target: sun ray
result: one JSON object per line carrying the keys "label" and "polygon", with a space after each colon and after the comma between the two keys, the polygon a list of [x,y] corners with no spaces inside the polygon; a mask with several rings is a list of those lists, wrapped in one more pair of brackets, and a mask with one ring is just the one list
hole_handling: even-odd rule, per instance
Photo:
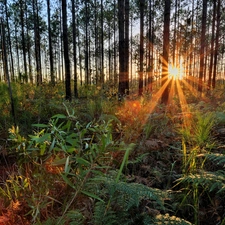
{"label": "sun ray", "polygon": [[171,104],[172,102],[172,100],[175,94],[175,81],[173,78],[171,81],[171,86],[168,100],[168,104]]}
{"label": "sun ray", "polygon": [[187,87],[190,92],[196,97],[198,97],[198,91],[189,83],[185,80],[183,79],[182,81],[185,86],[186,87]]}
{"label": "sun ray", "polygon": [[180,81],[178,80],[176,80],[176,83],[178,95],[179,99],[182,112],[183,119],[184,123],[184,126],[190,126],[190,117],[189,119],[190,112],[187,102],[186,98],[180,84]]}
{"label": "sun ray", "polygon": [[166,81],[158,91],[152,98],[151,102],[150,100],[149,113],[152,113],[156,106],[158,102],[166,88],[169,84],[170,80],[167,79]]}

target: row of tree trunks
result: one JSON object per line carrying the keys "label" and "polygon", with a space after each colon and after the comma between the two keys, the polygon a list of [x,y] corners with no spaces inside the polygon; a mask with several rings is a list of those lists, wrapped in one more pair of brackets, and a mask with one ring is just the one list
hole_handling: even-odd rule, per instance
{"label": "row of tree trunks", "polygon": [[[198,77],[198,89],[201,93],[207,80],[208,89],[215,88],[216,78],[218,69],[217,64],[221,62],[221,55],[223,58],[223,48],[221,39],[220,26],[223,22],[220,17],[222,12],[221,0],[211,1],[192,1],[186,10],[181,10],[185,4],[182,0],[166,1],[148,1],[130,2],[126,0],[108,2],[101,0],[76,1],[71,0],[70,4],[66,4],[66,8],[72,10],[68,14],[71,18],[71,24],[68,20],[69,36],[68,45],[73,47],[68,49],[69,58],[71,62],[70,73],[74,73],[74,96],[78,98],[77,82],[79,73],[81,85],[86,84],[102,84],[109,79],[114,82],[114,87],[118,86],[118,91],[121,97],[129,93],[129,78],[135,79],[137,75],[139,80],[138,89],[138,94],[143,95],[144,90],[148,90],[153,78],[159,81],[162,68],[162,85],[166,82],[168,71],[167,64],[172,62],[176,67],[184,56],[185,74]],[[36,76],[35,81],[38,86],[43,80],[49,78],[47,74],[49,72],[50,80],[53,85],[57,79],[67,81],[67,61],[65,57],[65,44],[61,34],[63,25],[64,12],[51,6],[52,0],[46,0],[47,22],[46,32],[43,32],[45,26],[40,15],[43,9],[39,0],[17,0],[9,3],[5,0],[0,3],[4,23],[6,23],[8,62],[12,79],[19,78],[23,82],[33,82],[34,72]],[[160,3],[164,3],[164,15],[168,10],[167,16],[171,10],[174,31],[170,34],[169,26],[170,16],[162,22],[158,22],[165,27],[159,31],[155,24],[163,8]],[[132,36],[132,22],[139,17],[140,30],[138,39]],[[171,53],[167,52],[167,36],[171,38]],[[59,20],[54,18],[52,12],[58,13]],[[159,36],[164,29],[163,40]],[[159,54],[162,58],[163,66],[159,61]],[[172,9],[165,8],[170,3]],[[191,12],[184,12],[191,7]],[[13,25],[13,36],[10,30]],[[119,42],[117,42],[117,34],[119,34]],[[135,8],[134,14],[129,13]],[[47,36],[48,44],[44,43]],[[207,15],[213,14],[212,19]],[[222,63],[219,71],[223,70]],[[14,69],[14,62],[18,69]],[[138,71],[134,70],[134,63]],[[47,60],[48,66],[44,67]],[[209,6],[209,14],[206,11]],[[187,18],[181,18],[185,14]],[[117,63],[119,58],[119,70]],[[42,52],[44,47],[46,52]],[[14,76],[14,71],[18,73]],[[119,48],[119,57],[117,52]],[[62,2],[58,1],[57,5]],[[8,14],[8,6],[10,9]]]}

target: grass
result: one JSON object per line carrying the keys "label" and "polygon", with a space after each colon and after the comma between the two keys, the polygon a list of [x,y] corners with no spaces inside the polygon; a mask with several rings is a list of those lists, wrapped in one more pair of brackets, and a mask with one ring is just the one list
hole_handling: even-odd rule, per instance
{"label": "grass", "polygon": [[[225,212],[223,208],[225,177],[223,170],[224,160],[223,136],[215,131],[223,128],[225,124],[225,108],[223,104],[215,106],[215,99],[221,101],[221,95],[212,96],[213,102],[204,104],[196,99],[188,99],[190,112],[182,113],[179,107],[179,100],[175,98],[173,104],[168,107],[158,104],[153,111],[149,112],[151,98],[147,96],[140,98],[131,95],[123,102],[118,102],[113,91],[100,90],[91,86],[78,90],[83,97],[74,100],[70,103],[63,100],[63,87],[60,83],[54,88],[46,84],[39,87],[34,87],[28,84],[13,84],[17,124],[14,127],[10,115],[10,104],[5,85],[1,82],[0,89],[2,96],[0,103],[2,110],[0,117],[1,147],[1,169],[5,172],[0,185],[0,221],[6,224],[35,224],[140,224],[215,224],[223,224]],[[188,121],[189,127],[183,124]]]}

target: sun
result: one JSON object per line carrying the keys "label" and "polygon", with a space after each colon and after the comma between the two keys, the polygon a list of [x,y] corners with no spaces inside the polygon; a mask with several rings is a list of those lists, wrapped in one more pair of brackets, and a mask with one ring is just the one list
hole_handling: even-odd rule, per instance
{"label": "sun", "polygon": [[180,65],[178,67],[172,66],[174,65],[169,65],[168,70],[168,75],[169,79],[180,80],[182,80],[184,76],[184,70],[181,62]]}

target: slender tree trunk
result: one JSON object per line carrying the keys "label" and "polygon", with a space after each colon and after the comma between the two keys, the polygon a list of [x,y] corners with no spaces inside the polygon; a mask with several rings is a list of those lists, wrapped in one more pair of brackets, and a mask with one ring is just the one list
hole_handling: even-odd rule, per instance
{"label": "slender tree trunk", "polygon": [[82,86],[83,85],[83,81],[82,68],[82,62],[81,47],[80,35],[78,32],[78,43],[79,57],[79,62],[80,76],[80,85]]}
{"label": "slender tree trunk", "polygon": [[109,20],[108,29],[108,68],[109,80],[111,81],[112,80],[111,73],[111,33],[110,26],[110,22]]}
{"label": "slender tree trunk", "polygon": [[123,96],[125,95],[126,85],[125,66],[124,60],[125,60],[125,43],[124,19],[124,10],[125,12],[124,0],[118,0],[118,16],[119,34],[119,88],[118,86],[119,99],[124,97]]}
{"label": "slender tree trunk", "polygon": [[173,66],[175,66],[176,52],[176,34],[177,28],[176,30],[177,26],[177,3],[178,5],[177,0],[175,0],[175,6],[174,21],[174,25],[173,40],[173,57],[172,55],[173,62]]}
{"label": "slender tree trunk", "polygon": [[[28,64],[28,77],[31,83],[32,85],[33,83],[33,76],[32,72],[31,57],[31,43],[29,34],[29,30],[27,29],[26,30],[27,44],[27,48]],[[27,27],[29,26],[28,21],[28,15],[27,15],[28,13],[26,8],[26,25]]]}
{"label": "slender tree trunk", "polygon": [[88,29],[89,21],[88,8],[88,4],[89,0],[86,0],[85,3],[85,82],[88,86],[89,82],[89,57],[88,40]]}
{"label": "slender tree trunk", "polygon": [[37,85],[41,85],[42,81],[41,61],[40,44],[40,39],[39,24],[39,20],[38,9],[37,0],[33,0],[32,3],[33,3],[33,7],[34,23],[34,31],[35,49],[36,66],[37,80]]}
{"label": "slender tree trunk", "polygon": [[[193,39],[194,31],[193,33],[194,29],[194,0],[192,0],[192,8],[191,23],[191,32],[192,34],[190,40],[191,44],[190,51],[190,57],[189,70],[188,68],[189,72],[189,76],[193,76],[193,66],[194,62],[193,57],[194,59],[193,54],[194,56],[193,50],[194,52],[193,46],[194,46],[193,42],[194,38]],[[191,82],[193,81],[189,80],[187,81]]]}
{"label": "slender tree trunk", "polygon": [[140,56],[140,60],[139,77],[139,95],[140,97],[143,93],[143,68],[144,52],[144,12],[145,0],[140,0],[140,47],[139,52]]}
{"label": "slender tree trunk", "polygon": [[23,81],[24,83],[24,78],[27,77],[28,73],[27,74],[27,69],[26,54],[26,49],[25,36],[24,15],[24,5],[25,7],[23,0],[20,0],[20,14],[21,30],[22,43],[23,55],[23,62],[24,70]]}
{"label": "slender tree trunk", "polygon": [[[170,0],[165,0],[164,17],[164,21],[163,40],[163,50],[162,69],[162,87],[168,80],[168,69],[169,51],[169,44],[170,26],[170,7],[171,3]],[[162,97],[162,103],[166,104],[168,103],[169,93],[169,89],[168,84],[167,86],[163,92]]]}
{"label": "slender tree trunk", "polygon": [[19,50],[18,46],[19,46],[18,42],[18,38],[17,34],[18,36],[18,31],[16,25],[15,27],[15,35],[16,49],[17,63],[17,74],[18,76],[21,72],[20,71],[20,61]]}
{"label": "slender tree trunk", "polygon": [[104,84],[104,26],[103,28],[104,23],[103,14],[104,14],[103,5],[103,0],[101,0],[101,75],[100,73],[101,79],[101,84]]}
{"label": "slender tree trunk", "polygon": [[216,1],[213,1],[213,14],[212,25],[212,29],[211,34],[212,32],[211,43],[210,59],[209,72],[208,87],[208,89],[211,89],[212,77],[213,66],[214,52],[214,47],[215,39],[214,41],[215,34],[215,30],[216,14]]}
{"label": "slender tree trunk", "polygon": [[71,84],[70,65],[69,55],[68,40],[68,36],[67,19],[67,2],[66,0],[62,0],[62,13],[63,31],[63,39],[64,53],[65,71],[65,80],[66,96],[66,100],[72,101],[71,100]]}
{"label": "slender tree trunk", "polygon": [[97,25],[98,17],[98,7],[97,2],[96,0],[94,1],[95,7],[95,18],[94,22],[95,30],[95,69],[96,67],[95,76],[95,80],[97,87],[99,84],[99,72],[98,67],[99,69],[98,60],[99,56],[98,41],[98,29]]}
{"label": "slender tree trunk", "polygon": [[6,37],[5,30],[5,20],[4,22],[2,18],[1,18],[0,22],[1,28],[0,32],[1,34],[1,48],[2,56],[1,54],[3,65],[4,81],[7,82],[9,77],[8,60],[7,52],[6,48],[7,44],[6,46],[6,40],[5,35]]}
{"label": "slender tree trunk", "polygon": [[114,63],[114,85],[117,85],[118,81],[117,70],[117,52],[116,37],[116,0],[114,0],[114,22],[113,26],[114,32],[113,36],[114,40],[113,39],[114,43],[113,49],[114,53],[114,61],[113,59]]}
{"label": "slender tree trunk", "polygon": [[6,20],[7,32],[8,30],[7,35],[7,37],[9,46],[9,50],[11,62],[11,69],[12,79],[13,81],[15,76],[14,73],[14,62],[12,52],[12,48],[11,37],[10,33],[9,20],[8,11],[7,0],[5,0],[4,2],[5,8]]}
{"label": "slender tree trunk", "polygon": [[[154,40],[155,42],[154,37],[154,19],[152,16],[151,21],[151,37],[150,42],[151,46],[150,50],[151,54],[150,52],[151,56],[150,69],[149,86],[150,84],[149,90],[152,91],[153,78],[154,74]],[[151,11],[150,11],[151,13],[154,12],[154,0],[152,1],[153,7]]]}
{"label": "slender tree trunk", "polygon": [[77,50],[76,52],[77,47],[77,43],[76,36],[77,36],[76,15],[75,8],[76,8],[74,0],[72,0],[72,24],[73,32],[72,30],[73,34],[73,59],[74,63],[73,61],[74,69],[73,68],[74,72],[74,97],[77,98],[78,96],[78,88],[77,84],[78,86],[77,79]]}
{"label": "slender tree trunk", "polygon": [[147,44],[148,48],[147,49],[148,56],[147,57],[147,64],[148,62],[147,71],[147,90],[150,91],[151,91],[151,76],[152,68],[150,67],[154,66],[152,64],[152,59],[153,57],[151,49],[153,48],[152,38],[151,34],[152,36],[152,1],[150,0],[149,3],[149,14],[148,29],[147,38],[148,36]]}
{"label": "slender tree trunk", "polygon": [[217,18],[216,35],[216,39],[214,55],[214,61],[213,76],[212,85],[213,89],[214,89],[216,85],[216,81],[217,65],[218,58],[219,48],[219,43],[220,27],[220,14],[221,2],[222,1],[218,0],[217,9]]}
{"label": "slender tree trunk", "polygon": [[133,48],[132,44],[133,38],[132,40],[133,32],[133,16],[131,16],[131,20],[130,27],[131,30],[130,35],[130,50],[131,48],[130,55],[130,82],[132,86],[133,76],[133,59],[132,46]]}
{"label": "slender tree trunk", "polygon": [[50,0],[47,0],[47,6],[48,22],[48,35],[49,51],[49,55],[50,69],[50,73],[51,83],[54,87],[55,84],[54,69],[53,54],[52,43],[52,39],[51,22],[51,17],[50,4]]}
{"label": "slender tree trunk", "polygon": [[129,8],[130,8],[129,4],[129,0],[125,0],[125,19],[124,17],[125,21],[125,46],[124,44],[125,50],[125,63],[124,61],[125,65],[125,82],[126,94],[129,95]]}
{"label": "slender tree trunk", "polygon": [[207,9],[207,0],[203,0],[203,4],[202,17],[202,22],[201,39],[200,56],[200,66],[199,77],[198,90],[200,93],[202,92],[203,84],[204,66],[205,54],[205,42],[206,26]]}

